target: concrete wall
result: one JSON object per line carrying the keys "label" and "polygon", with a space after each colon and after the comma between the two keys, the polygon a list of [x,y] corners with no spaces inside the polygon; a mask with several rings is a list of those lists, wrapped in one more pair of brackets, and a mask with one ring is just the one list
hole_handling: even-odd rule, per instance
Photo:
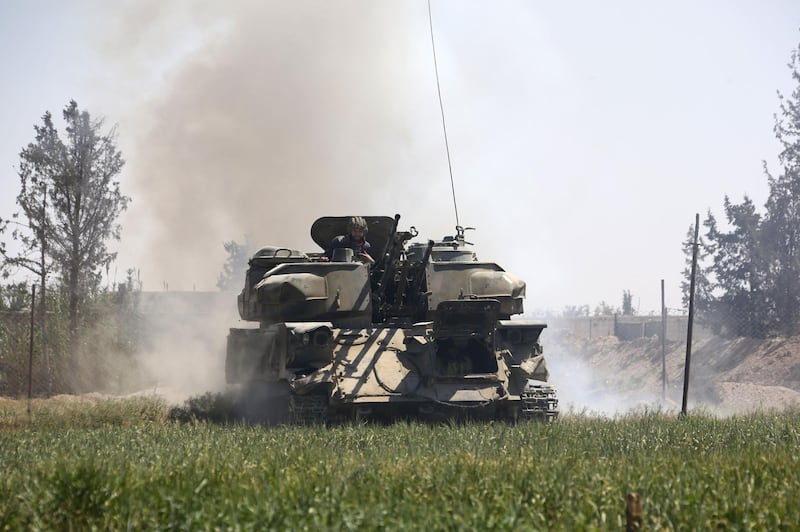
{"label": "concrete wall", "polygon": [[[604,336],[616,336],[623,340],[632,340],[643,337],[657,336],[661,334],[662,323],[660,317],[656,316],[593,316],[591,317],[547,318],[548,328],[553,331],[569,332],[579,338],[588,338]],[[668,316],[666,326],[666,340],[671,341],[680,341],[685,342],[687,332],[688,316]],[[710,336],[711,332],[695,322],[693,332],[693,338],[698,339]]]}

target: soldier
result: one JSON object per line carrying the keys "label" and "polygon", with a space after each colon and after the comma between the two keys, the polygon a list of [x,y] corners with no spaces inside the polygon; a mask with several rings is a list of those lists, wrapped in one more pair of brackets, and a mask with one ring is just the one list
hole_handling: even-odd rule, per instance
{"label": "soldier", "polygon": [[334,238],[326,255],[330,261],[333,257],[333,250],[340,248],[349,248],[353,250],[354,256],[367,263],[372,264],[375,262],[369,253],[370,243],[365,239],[368,229],[366,220],[360,216],[354,216],[349,219],[348,226],[348,233]]}

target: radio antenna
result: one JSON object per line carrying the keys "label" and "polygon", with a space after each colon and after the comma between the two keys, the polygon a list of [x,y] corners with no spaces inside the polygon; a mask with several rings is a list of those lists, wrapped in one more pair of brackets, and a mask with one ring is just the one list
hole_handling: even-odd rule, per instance
{"label": "radio antenna", "polygon": [[444,136],[452,194],[456,221],[456,225],[460,227],[457,205],[454,183],[451,159],[447,134],[443,104],[439,78],[432,21],[431,8],[431,0],[427,1],[428,6],[429,22],[435,74],[437,90],[440,107]]}

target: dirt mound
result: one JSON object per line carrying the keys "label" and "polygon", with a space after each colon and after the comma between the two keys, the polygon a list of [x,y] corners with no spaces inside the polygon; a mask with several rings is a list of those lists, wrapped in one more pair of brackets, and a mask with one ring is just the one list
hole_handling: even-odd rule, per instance
{"label": "dirt mound", "polygon": [[717,385],[718,400],[718,408],[723,411],[732,413],[756,410],[783,409],[788,407],[800,405],[800,391],[794,390],[781,386],[773,386],[733,382],[722,382]]}
{"label": "dirt mound", "polygon": [[[643,404],[671,408],[679,407],[682,401],[685,353],[685,343],[668,342],[663,356],[666,372],[666,400],[662,400],[662,345],[657,337],[643,338],[632,341],[620,341],[615,337],[577,338],[568,333],[558,333],[546,339],[547,357],[553,381],[559,388],[562,400],[568,408],[618,412]],[[761,409],[780,409],[800,402],[800,337],[760,339],[711,337],[693,343],[688,405],[722,413],[730,413]]]}

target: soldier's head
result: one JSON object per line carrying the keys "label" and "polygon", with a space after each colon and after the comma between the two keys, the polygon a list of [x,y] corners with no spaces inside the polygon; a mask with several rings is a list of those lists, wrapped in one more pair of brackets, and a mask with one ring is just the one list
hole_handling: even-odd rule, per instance
{"label": "soldier's head", "polygon": [[348,233],[352,239],[356,241],[360,241],[364,239],[368,231],[367,221],[362,216],[354,216],[349,219],[348,226]]}

